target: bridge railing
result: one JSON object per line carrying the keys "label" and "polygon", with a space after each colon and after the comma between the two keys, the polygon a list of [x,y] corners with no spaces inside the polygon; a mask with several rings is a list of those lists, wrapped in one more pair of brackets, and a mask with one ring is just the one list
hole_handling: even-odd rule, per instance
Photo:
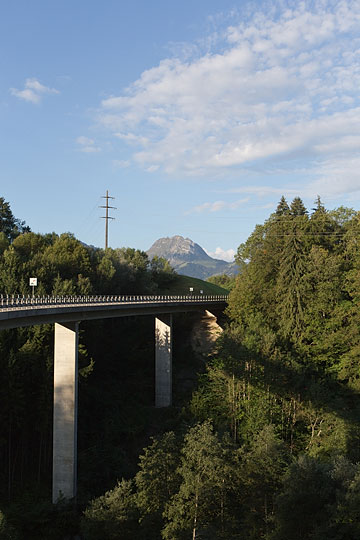
{"label": "bridge railing", "polygon": [[32,296],[10,295],[0,295],[0,309],[17,308],[22,307],[51,306],[93,304],[115,304],[138,303],[170,303],[174,302],[178,303],[185,302],[227,302],[228,295],[206,295],[202,294],[200,295],[94,295],[72,296]]}

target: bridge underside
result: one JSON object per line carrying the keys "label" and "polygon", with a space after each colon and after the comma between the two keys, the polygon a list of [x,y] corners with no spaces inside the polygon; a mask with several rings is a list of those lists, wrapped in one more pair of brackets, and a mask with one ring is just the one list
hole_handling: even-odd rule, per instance
{"label": "bridge underside", "polygon": [[169,314],[182,312],[207,310],[214,311],[222,311],[227,306],[226,302],[217,302],[205,301],[203,302],[161,303],[147,303],[108,305],[110,304],[72,306],[64,304],[63,306],[51,307],[33,307],[0,311],[0,330],[42,324],[60,323],[62,324],[81,321],[132,316]]}
{"label": "bridge underside", "polygon": [[77,411],[78,349],[79,323],[88,320],[146,315],[155,317],[155,407],[169,407],[172,402],[172,314],[191,311],[222,311],[226,306],[226,301],[196,300],[191,298],[188,300],[144,301],[113,303],[81,303],[73,304],[61,303],[57,305],[28,305],[0,307],[0,330],[42,324],[55,323],[54,360],[54,400],[53,423],[53,488],[52,499],[55,504],[60,498],[71,499],[76,498],[77,468]]}

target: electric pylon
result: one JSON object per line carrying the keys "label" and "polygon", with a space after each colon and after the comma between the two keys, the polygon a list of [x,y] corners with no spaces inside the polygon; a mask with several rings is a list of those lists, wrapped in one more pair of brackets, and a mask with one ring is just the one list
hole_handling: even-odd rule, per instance
{"label": "electric pylon", "polygon": [[99,206],[100,208],[104,208],[106,209],[105,216],[101,216],[105,221],[105,249],[109,248],[108,247],[108,222],[111,218],[113,220],[116,218],[109,216],[109,209],[116,209],[116,207],[109,206],[109,199],[113,199],[114,200],[115,198],[108,195],[108,189],[106,192],[106,196],[102,196],[102,198],[106,199],[106,205]]}

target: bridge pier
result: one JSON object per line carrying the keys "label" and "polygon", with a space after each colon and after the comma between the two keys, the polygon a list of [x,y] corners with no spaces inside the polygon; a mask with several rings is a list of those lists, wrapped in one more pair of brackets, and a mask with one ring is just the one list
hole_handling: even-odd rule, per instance
{"label": "bridge pier", "polygon": [[169,407],[172,403],[172,314],[164,314],[156,317],[155,320],[155,407]]}
{"label": "bridge pier", "polygon": [[61,496],[70,500],[76,496],[77,472],[77,414],[78,410],[77,395],[78,371],[78,340],[79,322],[70,322],[68,323],[55,323],[54,366],[54,399],[53,422],[53,481],[52,500],[55,504]]}
{"label": "bridge pier", "polygon": [[0,295],[0,331],[4,329],[26,327],[34,325],[55,323],[53,439],[53,484],[52,499],[55,504],[60,498],[71,499],[76,496],[77,472],[77,413],[78,339],[79,321],[145,315],[151,316],[157,314],[162,304],[168,315],[156,315],[155,330],[155,356],[156,360],[155,375],[155,407],[171,406],[172,400],[172,313],[195,311],[201,309],[226,308],[227,296],[131,296],[113,296],[45,297],[21,297]]}

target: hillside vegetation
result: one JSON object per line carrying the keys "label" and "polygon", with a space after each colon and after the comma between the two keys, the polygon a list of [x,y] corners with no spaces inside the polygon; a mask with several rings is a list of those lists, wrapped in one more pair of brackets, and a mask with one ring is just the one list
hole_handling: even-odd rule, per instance
{"label": "hillside vegetation", "polygon": [[173,281],[169,283],[167,287],[161,287],[158,291],[163,294],[185,295],[190,294],[190,289],[191,287],[194,291],[191,294],[198,295],[203,291],[202,295],[221,295],[228,294],[228,290],[214,283],[195,278],[188,276],[181,275],[177,275]]}
{"label": "hillside vegetation", "polygon": [[[229,321],[212,356],[200,360],[193,355],[187,337],[192,327],[187,316],[176,318],[174,344],[174,406],[160,411],[153,408],[153,353],[150,346],[154,330],[152,321],[146,319],[90,322],[83,325],[80,348],[79,429],[79,497],[76,511],[64,502],[54,508],[46,502],[50,498],[51,458],[52,332],[45,326],[0,333],[0,462],[0,538],[23,540],[41,538],[62,540],[68,535],[80,534],[83,540],[143,539],[148,540],[218,539],[229,540],[358,540],[360,536],[360,257],[360,213],[344,208],[326,211],[319,198],[310,213],[298,197],[289,205],[283,197],[274,213],[238,248],[237,262],[241,269],[230,292],[227,313]],[[21,277],[37,268],[45,290],[117,290],[131,289],[135,292],[177,290],[179,283],[164,261],[154,261],[152,268],[142,253],[135,250],[90,250],[70,235],[36,235],[16,232],[13,239],[4,234],[0,262],[0,284],[5,292],[21,286]],[[198,382],[181,395],[177,381],[192,380],[198,370]],[[186,289],[196,282],[181,278]]]}
{"label": "hillside vegetation", "polygon": [[359,214],[343,208],[328,213],[319,200],[310,216],[299,197],[290,205],[282,198],[275,213],[262,225],[257,226],[247,242],[239,247],[237,258],[241,271],[230,294],[228,312],[230,323],[219,342],[217,355],[210,361],[187,407],[187,426],[167,433],[146,448],[140,458],[139,470],[133,478],[116,486],[102,498],[95,499],[86,511],[82,530],[95,534],[117,508],[122,508],[125,516],[123,523],[112,522],[107,538],[131,524],[139,537],[168,539],[201,538],[292,540],[354,540],[359,538],[360,446],[359,364],[360,336],[359,328],[360,264],[358,241],[360,230]]}

